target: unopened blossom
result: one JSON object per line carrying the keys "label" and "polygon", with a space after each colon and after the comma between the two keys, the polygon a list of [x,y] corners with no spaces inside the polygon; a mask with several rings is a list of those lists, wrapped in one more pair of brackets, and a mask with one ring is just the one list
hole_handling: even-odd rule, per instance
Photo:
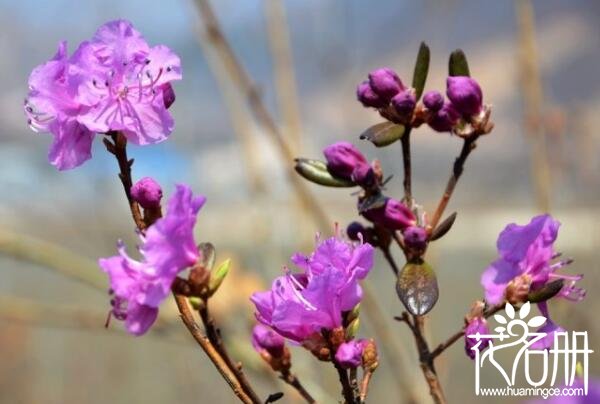
{"label": "unopened blossom", "polygon": [[145,235],[140,235],[141,243],[139,250],[142,257],[141,261],[134,260],[126,253],[124,244],[119,242],[118,255],[98,260],[100,267],[108,274],[110,282],[110,292],[113,297],[111,302],[112,308],[111,313],[117,320],[124,320],[127,331],[134,335],[143,335],[154,322],[158,313],[158,308],[161,303],[170,293],[172,284],[179,272],[193,265],[199,259],[199,253],[194,240],[193,231],[197,214],[205,201],[205,197],[194,197],[190,188],[184,185],[178,185],[175,192],[169,201],[166,215],[147,229]]}
{"label": "unopened blossom", "polygon": [[365,346],[366,340],[352,340],[347,342],[342,343],[337,349],[335,356],[335,360],[341,367],[346,368],[355,368],[361,365],[363,352]]}
{"label": "unopened blossom", "polygon": [[370,221],[385,227],[391,230],[403,230],[410,226],[416,225],[416,218],[414,214],[406,205],[399,201],[392,198],[388,198],[383,206],[367,210],[361,214]]}
{"label": "unopened blossom", "polygon": [[405,245],[409,248],[417,250],[423,250],[427,245],[427,231],[423,227],[413,226],[409,226],[402,232],[403,236]]}
{"label": "unopened blossom", "polygon": [[49,151],[48,157],[49,162],[60,170],[70,169],[80,165],[91,157],[91,149],[94,133],[79,122],[77,118],[84,108],[76,99],[78,86],[75,79],[76,69],[71,65],[67,56],[67,42],[61,41],[55,56],[49,61],[35,68],[29,78],[29,90],[24,107],[29,125],[35,132],[49,132],[55,137]]}
{"label": "unopened blossom", "polygon": [[[443,105],[439,110],[432,111],[428,116],[427,123],[432,129],[438,132],[451,132],[454,126],[459,122],[460,116],[451,102],[445,101]],[[438,106],[434,104],[436,108]]]}
{"label": "unopened blossom", "polygon": [[322,330],[333,330],[342,326],[342,313],[353,309],[362,299],[362,290],[358,281],[364,279],[373,265],[373,247],[365,243],[352,243],[336,236],[319,242],[314,252],[310,255],[295,254],[291,260],[303,271],[294,273],[286,269],[286,274],[275,279],[269,291],[254,293],[251,298],[256,307],[256,317],[261,323],[270,327],[282,336],[297,342],[303,342],[321,334]]}
{"label": "unopened blossom", "polygon": [[131,189],[131,195],[133,199],[146,209],[159,207],[163,194],[162,189],[156,180],[150,177],[144,177],[133,185]]}
{"label": "unopened blossom", "polygon": [[387,68],[380,68],[370,72],[368,76],[369,78],[369,84],[374,93],[387,102],[388,102],[401,91],[405,89],[404,85],[394,70]]}
{"label": "unopened blossom", "polygon": [[381,108],[387,106],[388,102],[384,99],[375,93],[371,87],[368,80],[358,85],[356,92],[357,99],[366,107]]}
{"label": "unopened blossom", "polygon": [[352,179],[354,171],[362,167],[366,168],[368,170],[370,167],[368,161],[358,148],[349,142],[341,141],[327,146],[323,151],[327,164],[328,171],[335,176],[348,180]]}
{"label": "unopened blossom", "polygon": [[443,107],[444,103],[444,96],[440,92],[436,91],[429,91],[424,94],[423,99],[423,103],[427,109],[434,112],[439,111]]}
{"label": "unopened blossom", "polygon": [[472,359],[474,359],[476,355],[475,349],[481,352],[489,346],[490,338],[476,338],[477,335],[489,335],[489,331],[486,319],[481,316],[470,319],[465,329],[465,353]]}
{"label": "unopened blossom", "polygon": [[482,103],[483,98],[482,91],[478,83],[473,79],[467,76],[452,76],[447,78],[447,95],[452,104],[457,112],[466,117],[474,116],[479,114],[483,106]]}
{"label": "unopened blossom", "polygon": [[252,334],[252,344],[255,350],[260,353],[266,352],[273,357],[277,357],[283,355],[285,344],[285,339],[280,335],[271,329],[261,324],[258,324],[254,326]]}
{"label": "unopened blossom", "polygon": [[411,118],[416,105],[416,95],[414,89],[407,89],[400,92],[395,96],[391,99],[391,104],[397,116],[403,121],[410,121]]}
{"label": "unopened blossom", "polygon": [[170,82],[181,79],[180,58],[162,44],[151,48],[127,20],[115,20],[102,25],[91,40],[82,42],[72,55],[68,57],[66,42],[61,42],[55,56],[49,61],[35,68],[29,78],[29,90],[25,103],[25,111],[30,127],[36,131],[50,133],[55,137],[49,153],[49,161],[60,170],[70,169],[80,165],[91,157],[91,147],[94,134],[120,130],[132,143],[142,145],[156,143],[166,139],[173,129],[173,119],[167,109],[175,98]]}

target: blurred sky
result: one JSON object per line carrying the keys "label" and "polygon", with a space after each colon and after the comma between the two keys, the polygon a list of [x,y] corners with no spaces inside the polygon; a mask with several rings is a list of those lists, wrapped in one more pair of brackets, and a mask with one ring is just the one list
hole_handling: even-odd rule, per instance
{"label": "blurred sky", "polygon": [[[175,182],[187,182],[210,199],[200,218],[201,239],[212,239],[259,279],[278,273],[292,251],[309,247],[317,226],[299,215],[274,148],[256,125],[246,121],[258,146],[257,159],[268,190],[258,195],[251,193],[242,151],[226,104],[197,39],[199,19],[192,1],[68,1],[0,0],[0,190],[0,228],[54,241],[91,259],[113,253],[116,238],[135,242],[115,164],[98,139],[93,149],[94,158],[75,170],[58,173],[45,158],[51,137],[29,131],[22,109],[30,70],[52,57],[60,40],[67,39],[71,51],[108,19],[129,18],[151,44],[166,44],[182,57],[184,79],[174,87],[178,98],[172,109],[177,126],[168,142],[143,148],[130,147],[136,179],[150,174],[159,180],[169,196]],[[460,213],[452,235],[440,242],[431,259],[463,271],[439,273],[446,290],[467,290],[460,297],[443,292],[435,331],[447,331],[478,294],[478,275],[493,257],[495,237],[507,221],[522,221],[540,210],[535,206],[530,171],[530,148],[522,128],[522,98],[517,61],[517,26],[513,1],[486,2],[473,0],[425,1],[287,0],[285,4],[288,19],[303,133],[299,155],[319,158],[322,147],[336,140],[351,140],[370,158],[380,158],[386,174],[396,174],[387,192],[400,196],[401,163],[399,145],[377,150],[357,139],[360,132],[381,119],[355,102],[355,87],[374,67],[391,66],[409,83],[418,44],[424,39],[432,49],[432,62],[427,88],[443,90],[449,52],[460,47],[466,51],[473,75],[482,85],[485,101],[493,104],[494,133],[480,140],[478,148],[469,161],[450,208]],[[537,38],[552,179],[551,211],[564,223],[559,245],[581,261],[575,272],[586,272],[586,287],[600,286],[598,270],[600,171],[600,114],[600,52],[600,2],[593,0],[534,1]],[[279,118],[263,0],[214,0],[214,8],[233,47],[258,86],[270,111]],[[420,203],[431,207],[440,194],[460,144],[458,139],[422,128],[413,137],[415,193]],[[333,220],[345,224],[354,218],[354,199],[349,192],[310,187]],[[0,292],[27,296],[26,283],[42,272],[7,258],[0,273]],[[143,380],[137,380],[132,391],[109,402],[129,402],[125,398],[139,393],[147,403],[173,401],[175,387],[162,389],[153,397]],[[79,341],[66,332],[33,331],[35,352],[44,351],[48,342]],[[383,267],[373,282],[385,290],[384,307],[399,310]],[[593,326],[586,313],[574,317],[565,309],[559,312],[573,326],[582,324],[596,331],[595,342],[600,342],[600,326]],[[54,280],[46,298],[62,300],[75,286]],[[52,363],[48,357],[38,374],[35,398],[49,386],[39,381],[50,374]],[[466,373],[472,370],[457,347],[448,362]],[[83,402],[67,398],[65,387],[54,387],[47,402]],[[161,359],[174,355],[184,362],[182,373],[189,369],[191,360],[162,346]],[[130,370],[142,367],[145,346],[132,356]],[[90,300],[81,290],[76,295],[103,311],[103,299]],[[112,379],[100,369],[100,388],[106,390]],[[463,397],[461,387],[452,386],[450,397]],[[600,307],[596,293],[592,293],[589,307]],[[385,389],[374,387],[375,397],[385,397]],[[16,396],[3,397],[0,392],[0,402],[13,403]],[[120,343],[111,339],[105,348],[111,350]],[[187,398],[199,392],[191,388],[182,395]],[[96,336],[78,336],[87,344]],[[125,393],[130,386],[120,384],[116,389]],[[95,389],[85,384],[82,396]],[[98,398],[88,398],[90,402],[108,402]]]}

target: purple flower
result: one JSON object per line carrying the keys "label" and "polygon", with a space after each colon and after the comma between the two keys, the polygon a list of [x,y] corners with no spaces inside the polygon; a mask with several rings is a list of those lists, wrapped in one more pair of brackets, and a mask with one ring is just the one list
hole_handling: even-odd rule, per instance
{"label": "purple flower", "polygon": [[460,117],[453,104],[449,102],[445,102],[441,108],[436,111],[432,110],[432,112],[428,118],[427,122],[430,127],[434,130],[438,132],[450,132],[457,123]]}
{"label": "purple flower", "polygon": [[169,200],[167,214],[148,228],[144,236],[140,236],[142,243],[139,250],[143,258],[142,261],[136,261],[127,255],[124,244],[119,241],[118,248],[119,255],[98,260],[100,267],[109,275],[111,292],[114,296],[111,302],[113,307],[111,313],[117,320],[124,320],[127,331],[134,335],[143,335],[157,318],[159,304],[169,295],[173,281],[179,272],[192,265],[199,259],[199,253],[194,241],[193,230],[198,212],[205,201],[205,197],[194,197],[189,187],[182,185],[178,185],[174,194]]}
{"label": "purple flower", "polygon": [[489,330],[485,318],[481,317],[473,317],[468,323],[465,329],[465,351],[468,356],[472,359],[474,359],[476,354],[474,348],[481,352],[486,349],[490,345],[487,343],[491,340],[488,338],[471,338],[468,336],[474,337],[479,334],[484,335],[489,335]]}
{"label": "purple flower", "polygon": [[66,42],[61,42],[56,54],[50,61],[35,68],[29,78],[29,90],[24,109],[30,126],[35,131],[52,133],[55,137],[49,153],[49,161],[60,170],[70,169],[80,165],[91,157],[91,146],[94,134],[121,130],[129,140],[140,145],[155,143],[165,140],[173,128],[173,120],[167,109],[175,98],[170,82],[181,79],[180,59],[171,50],[161,45],[150,48],[141,35],[126,20],[116,20],[101,26],[91,40],[83,42],[70,58],[67,54]]}
{"label": "purple flower", "polygon": [[442,108],[444,104],[444,97],[440,92],[436,91],[430,91],[425,93],[423,97],[423,103],[428,110],[436,112]]}
{"label": "purple flower", "polygon": [[[172,81],[181,79],[181,65],[179,57],[163,44],[150,48],[140,33],[134,29],[130,22],[123,20],[117,20],[105,24],[98,29],[92,40],[83,43],[72,57],[80,72],[80,84],[77,98],[80,103],[88,107],[78,118],[87,128],[95,132],[122,131],[129,140],[138,145],[154,144],[166,139],[173,129],[174,124],[173,119],[166,107],[174,95],[166,86]],[[166,101],[163,95],[167,88]]]}
{"label": "purple flower", "polygon": [[447,78],[447,95],[455,108],[461,115],[468,117],[479,114],[482,108],[482,92],[478,83],[473,79],[467,76],[452,76]]}
{"label": "purple flower", "polygon": [[416,105],[416,96],[414,90],[410,89],[402,91],[392,98],[391,103],[396,113],[399,117],[405,121],[411,118]]}
{"label": "purple flower", "polygon": [[424,249],[427,245],[427,232],[424,228],[416,226],[410,226],[403,231],[403,235],[404,241],[406,246],[413,249],[420,250]]}
{"label": "purple flower", "polygon": [[133,199],[146,209],[159,207],[163,194],[159,183],[150,177],[144,177],[131,187],[131,194]]}
{"label": "purple flower", "polygon": [[301,342],[316,334],[320,334],[322,329],[332,330],[342,325],[342,313],[353,309],[361,300],[363,292],[358,282],[367,275],[373,264],[373,247],[368,244],[354,244],[336,237],[332,237],[319,243],[310,257],[295,253],[291,260],[305,272],[293,273],[286,269],[286,274],[275,279],[270,291],[254,293],[251,298],[256,307],[256,317],[262,323],[269,326],[279,334],[294,341]]}
{"label": "purple flower", "polygon": [[356,93],[358,101],[362,103],[366,107],[381,108],[386,107],[388,103],[374,92],[369,83],[369,81],[365,81],[358,85]]}
{"label": "purple flower", "polygon": [[53,134],[54,140],[50,148],[48,158],[51,164],[61,170],[71,169],[80,165],[91,157],[91,147],[94,133],[78,122],[77,117],[83,107],[75,99],[77,85],[74,79],[75,69],[69,63],[67,57],[67,46],[65,40],[59,44],[57,53],[51,60],[35,68],[29,78],[29,92],[24,106],[30,127],[37,132],[49,132]]}
{"label": "purple flower", "polygon": [[534,291],[559,278],[568,282],[558,295],[573,301],[579,301],[584,298],[585,293],[582,289],[575,287],[575,282],[581,279],[583,275],[571,276],[559,274],[555,272],[572,261],[568,260],[552,264],[552,260],[560,255],[555,252],[553,244],[556,239],[560,223],[548,215],[541,215],[533,218],[529,224],[522,226],[513,223],[508,225],[500,234],[497,243],[498,252],[500,257],[489,266],[482,275],[481,282],[485,290],[486,301],[490,304],[500,304],[507,296],[507,291],[511,286],[521,284],[529,285],[529,290]]}
{"label": "purple flower", "polygon": [[543,316],[546,318],[546,323],[537,330],[538,333],[544,333],[547,335],[535,342],[531,346],[532,349],[540,349],[538,350],[548,349],[552,347],[555,339],[555,333],[560,332],[565,332],[565,329],[561,327],[552,321],[550,317],[548,308],[547,301],[538,303],[538,307]]}
{"label": "purple flower", "polygon": [[374,93],[387,103],[397,94],[405,89],[403,84],[397,74],[391,68],[379,68],[369,73],[369,84]]}
{"label": "purple flower", "polygon": [[284,338],[271,329],[261,324],[258,324],[254,326],[252,334],[252,344],[255,350],[261,354],[264,350],[273,357],[279,357],[284,353],[285,342]]}
{"label": "purple flower", "polygon": [[359,167],[365,167],[369,168],[369,163],[362,153],[352,143],[341,141],[343,142],[337,142],[326,147],[323,152],[327,162],[327,167],[332,175],[345,179],[352,179],[353,172]]}
{"label": "purple flower", "polygon": [[409,208],[401,202],[392,198],[388,198],[386,201],[384,206],[370,209],[362,213],[365,218],[372,222],[383,226],[391,230],[403,230],[410,226],[413,226],[416,222],[415,216]]}
{"label": "purple flower", "polygon": [[351,341],[342,343],[337,349],[335,356],[336,361],[344,368],[355,368],[361,365],[362,361],[362,354],[365,346],[366,340],[351,340]]}

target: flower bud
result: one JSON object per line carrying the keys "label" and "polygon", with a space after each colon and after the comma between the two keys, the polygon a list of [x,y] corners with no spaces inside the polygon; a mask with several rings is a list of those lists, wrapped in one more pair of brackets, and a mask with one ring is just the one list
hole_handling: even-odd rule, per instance
{"label": "flower bud", "polygon": [[401,202],[389,197],[386,201],[384,206],[371,209],[363,212],[363,216],[372,222],[383,226],[391,230],[402,230],[416,223],[416,218],[412,211],[405,205]]}
{"label": "flower bud", "polygon": [[252,336],[252,344],[255,350],[260,353],[264,351],[268,352],[273,357],[279,357],[284,353],[285,342],[284,338],[271,329],[261,324],[257,324],[253,329]]}
{"label": "flower bud", "polygon": [[212,296],[218,289],[227,275],[229,271],[231,260],[227,259],[214,270],[210,272],[210,277],[208,283],[208,295]]}
{"label": "flower bud", "polygon": [[405,244],[408,248],[416,250],[423,250],[427,245],[427,232],[424,228],[416,226],[410,226],[403,231],[403,235]]}
{"label": "flower bud", "polygon": [[487,321],[482,317],[475,317],[469,321],[465,329],[465,351],[468,356],[472,359],[474,359],[476,354],[473,348],[477,346],[476,350],[482,351],[486,349],[488,345],[489,338],[469,338],[469,336],[474,336],[478,334],[482,334],[484,335],[489,334],[489,330],[487,325]]}
{"label": "flower bud", "polygon": [[166,83],[161,86],[163,98],[163,102],[166,109],[168,109],[174,102],[176,98],[172,85],[170,83]]}
{"label": "flower bud", "polygon": [[378,183],[378,179],[376,174],[374,170],[370,165],[366,164],[359,164],[354,170],[351,176],[351,180],[363,188],[373,188]]}
{"label": "flower bud", "polygon": [[338,348],[335,355],[335,359],[342,368],[355,368],[361,365],[364,346],[363,340],[354,340],[342,343]]}
{"label": "flower bud", "polygon": [[436,91],[430,91],[424,94],[423,103],[428,110],[436,112],[442,108],[444,104],[444,97],[440,92]]}
{"label": "flower bud", "polygon": [[362,103],[364,107],[382,108],[386,106],[387,102],[377,95],[373,90],[367,80],[358,85],[356,93],[358,101]]}
{"label": "flower bud", "polygon": [[455,108],[462,116],[471,116],[479,114],[482,108],[482,91],[478,83],[470,77],[464,76],[447,77],[447,95]]}
{"label": "flower bud", "polygon": [[397,94],[404,89],[403,83],[394,71],[389,68],[379,68],[369,73],[369,83],[372,90],[381,98],[385,101],[388,102]]}
{"label": "flower bud", "polygon": [[162,197],[162,190],[160,186],[153,178],[145,177],[138,181],[131,189],[131,197],[145,209],[158,208]]}
{"label": "flower bud", "polygon": [[404,121],[408,121],[411,119],[414,109],[416,105],[416,97],[414,89],[408,89],[403,91],[402,91],[392,98],[391,103],[397,115]]}
{"label": "flower bud", "polygon": [[453,104],[446,102],[443,107],[439,110],[430,115],[427,122],[430,127],[434,130],[440,132],[450,132],[454,126],[459,121],[460,117],[458,113],[454,108]]}
{"label": "flower bud", "polygon": [[324,155],[327,161],[327,168],[332,175],[345,179],[350,180],[354,171],[358,166],[363,165],[369,166],[368,162],[361,152],[352,144],[348,142],[338,142],[326,147],[323,151]]}
{"label": "flower bud", "polygon": [[371,373],[375,371],[378,366],[378,356],[377,347],[373,338],[368,340],[362,340],[363,347],[362,360],[362,366],[364,371]]}
{"label": "flower bud", "polygon": [[356,241],[360,241],[359,234],[361,234],[364,236],[366,228],[359,222],[356,222],[356,221],[349,224],[346,230],[347,235],[349,239]]}

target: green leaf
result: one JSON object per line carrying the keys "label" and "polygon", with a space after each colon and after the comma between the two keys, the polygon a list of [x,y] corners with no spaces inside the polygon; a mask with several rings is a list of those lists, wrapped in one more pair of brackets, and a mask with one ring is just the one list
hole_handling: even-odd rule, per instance
{"label": "green leaf", "polygon": [[355,318],[354,320],[350,322],[350,324],[346,327],[345,332],[346,339],[350,340],[354,338],[358,333],[358,331],[360,327],[360,320],[359,318]]}
{"label": "green leaf", "polygon": [[413,76],[412,86],[416,92],[416,99],[419,100],[424,90],[429,68],[430,60],[430,50],[428,46],[423,42],[422,42],[419,49],[415,65]]}
{"label": "green leaf", "polygon": [[560,292],[564,285],[564,279],[557,279],[548,283],[541,288],[538,289],[529,293],[527,297],[527,300],[533,303],[537,303],[545,301],[553,297]]}
{"label": "green leaf", "polygon": [[400,139],[404,133],[405,129],[403,125],[397,124],[390,122],[383,122],[370,127],[360,135],[360,139],[367,140],[373,143],[377,147],[382,147],[390,145]]}
{"label": "green leaf", "polygon": [[460,48],[451,53],[449,60],[449,76],[470,76],[470,72],[466,56]]}
{"label": "green leaf", "polygon": [[398,276],[396,287],[397,294],[404,305],[408,312],[414,315],[423,315],[429,312],[434,306],[438,299],[439,295],[437,280],[434,270],[430,265],[423,261],[419,263],[408,263],[403,267]]}
{"label": "green leaf", "polygon": [[450,230],[454,223],[457,215],[456,211],[449,216],[433,230],[429,241],[434,241],[442,237]]}
{"label": "green leaf", "polygon": [[326,163],[321,161],[303,158],[297,158],[295,161],[295,168],[296,172],[309,181],[321,185],[331,187],[352,187],[356,185],[353,181],[348,180],[333,176],[327,169]]}
{"label": "green leaf", "polygon": [[231,261],[232,260],[228,259],[222,263],[213,271],[211,271],[208,288],[208,295],[211,296],[216,292],[229,272]]}

